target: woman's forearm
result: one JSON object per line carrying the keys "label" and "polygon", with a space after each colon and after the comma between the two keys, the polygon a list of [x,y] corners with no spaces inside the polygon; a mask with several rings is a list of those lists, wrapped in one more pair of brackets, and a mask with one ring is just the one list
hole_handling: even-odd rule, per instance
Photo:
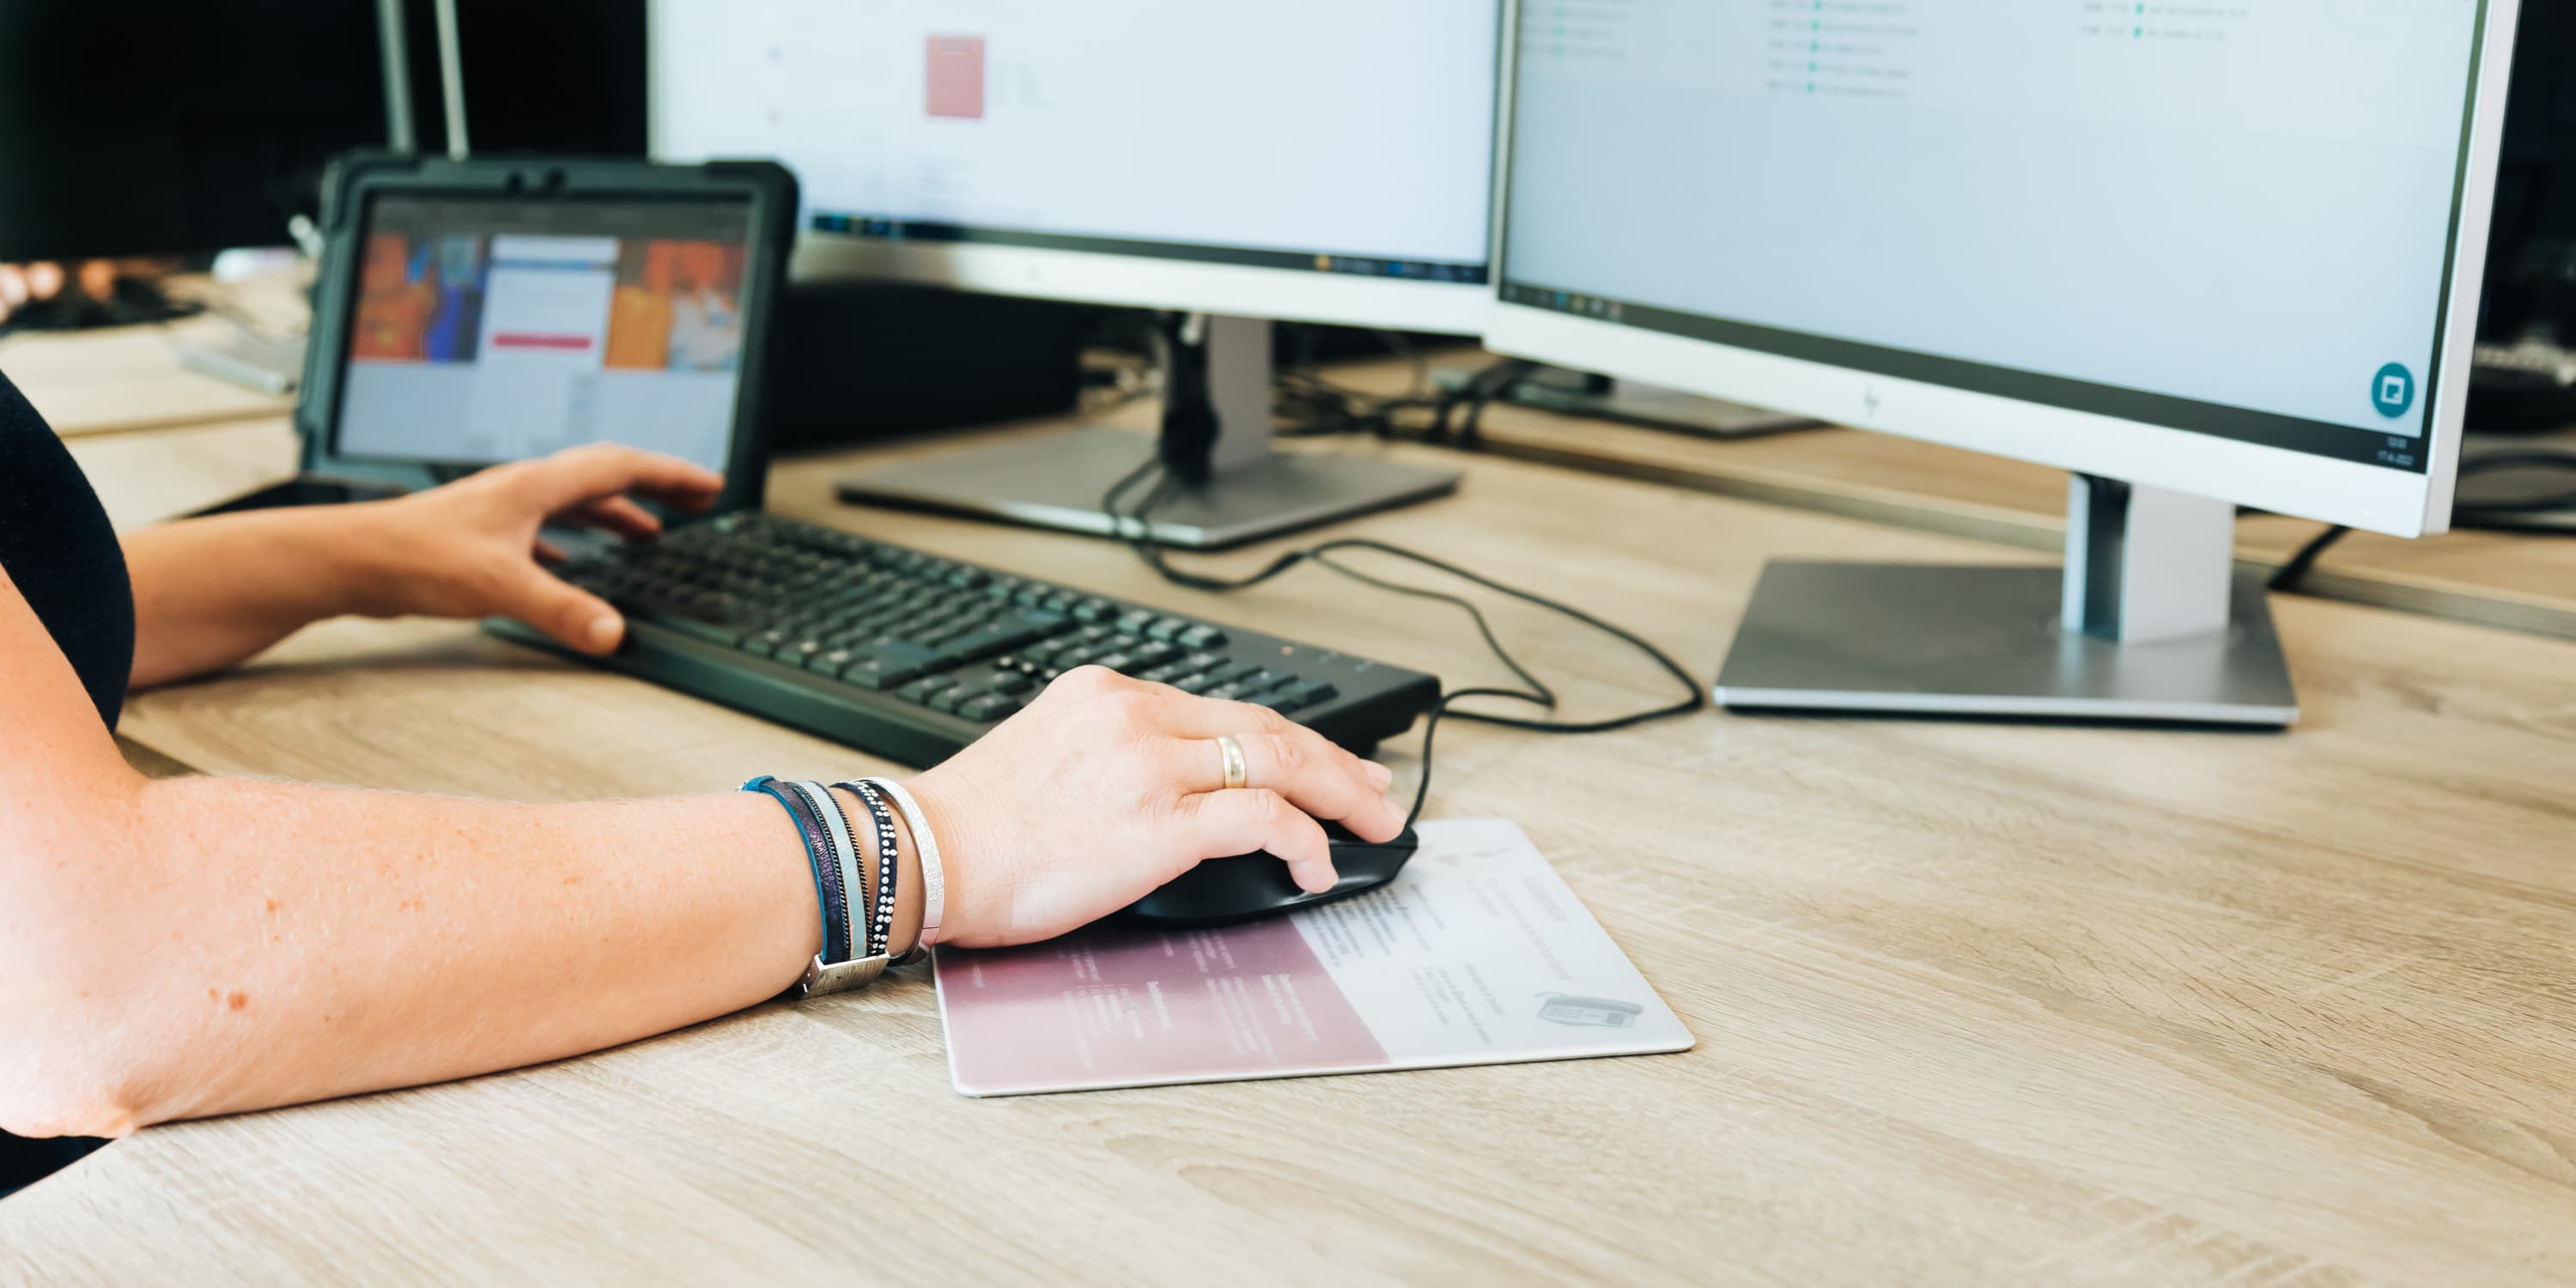
{"label": "woman's forearm", "polygon": [[311,622],[367,609],[366,561],[373,541],[363,505],[253,512],[182,521],[128,533],[122,539],[136,609],[136,648],[131,683],[143,687],[213,672],[253,656]]}
{"label": "woman's forearm", "polygon": [[[55,1120],[6,1122],[11,1130],[117,1135],[148,1123],[287,1104],[521,1066],[612,1046],[730,1012],[774,996],[795,980],[822,938],[814,885],[795,830],[777,803],[755,794],[562,805],[526,805],[198,778],[134,786],[131,800],[95,804],[123,812],[98,853],[54,863],[27,905],[0,909],[0,1017],[11,1037],[0,1057],[0,1105]],[[907,927],[918,927],[918,892],[906,898]]]}

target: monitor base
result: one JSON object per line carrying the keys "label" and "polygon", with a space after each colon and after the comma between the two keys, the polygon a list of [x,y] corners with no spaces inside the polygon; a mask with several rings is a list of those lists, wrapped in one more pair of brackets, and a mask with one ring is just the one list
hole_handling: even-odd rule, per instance
{"label": "monitor base", "polygon": [[2058,569],[1773,562],[1766,567],[1712,694],[1733,711],[1800,711],[2283,728],[2298,718],[2296,696],[2259,576],[2234,578],[2228,624],[2206,635],[2123,643],[2062,628],[2064,574]]}
{"label": "monitor base", "polygon": [[[1100,507],[1107,491],[1156,455],[1155,440],[1132,433],[1085,427],[978,449],[953,452],[841,479],[836,490],[842,501],[936,511],[1104,536],[1113,535],[1112,522]],[[1160,544],[1180,549],[1207,550],[1236,546],[1450,493],[1460,483],[1459,471],[1342,455],[1274,453],[1214,474],[1205,484],[1176,490],[1151,513],[1150,536]],[[1132,506],[1144,493],[1138,487],[1124,501]]]}

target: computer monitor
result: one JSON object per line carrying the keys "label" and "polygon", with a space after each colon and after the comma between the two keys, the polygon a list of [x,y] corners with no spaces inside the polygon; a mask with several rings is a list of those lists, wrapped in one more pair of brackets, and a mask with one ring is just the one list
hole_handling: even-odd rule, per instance
{"label": "computer monitor", "polygon": [[[772,0],[756,5],[656,0],[649,25],[651,146],[660,157],[775,156],[799,172],[807,210],[798,276],[869,275],[966,289],[1208,314],[1170,346],[1174,389],[1207,388],[1207,399],[1178,398],[1160,452],[1169,469],[1207,481],[1157,512],[1157,533],[1181,544],[1222,545],[1447,489],[1455,472],[1270,452],[1269,318],[1476,334],[1488,311],[1499,0],[1320,0],[1298,5],[1119,0],[1059,5],[963,5],[932,0]],[[1102,492],[1142,458],[1132,435],[1081,432],[869,475],[844,494],[1103,531]]]}
{"label": "computer monitor", "polygon": [[1507,197],[1492,348],[2072,470],[2067,565],[2060,572],[1773,563],[1758,586],[1717,686],[1729,706],[2285,724],[2297,709],[2259,585],[2231,581],[2234,504],[2409,536],[2441,530],[2450,504],[2515,25],[2516,1],[2357,6],[2321,0],[2235,5],[1936,6],[1844,0],[1721,6],[1600,2],[1563,18],[1523,17],[1508,89]]}

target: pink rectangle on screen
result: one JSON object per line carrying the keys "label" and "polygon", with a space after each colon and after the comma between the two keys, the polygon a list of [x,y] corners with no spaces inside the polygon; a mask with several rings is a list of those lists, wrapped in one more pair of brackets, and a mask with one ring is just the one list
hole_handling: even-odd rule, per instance
{"label": "pink rectangle on screen", "polygon": [[1127,926],[1097,926],[1048,943],[997,951],[940,951],[939,981],[957,1087],[973,1095],[1384,1068],[1393,1063],[1290,919],[1278,918],[1210,931],[1170,932]]}
{"label": "pink rectangle on screen", "polygon": [[932,117],[980,119],[985,115],[985,39],[980,36],[953,36],[931,35],[926,40],[926,113]]}
{"label": "pink rectangle on screen", "polygon": [[496,349],[525,349],[581,351],[593,347],[592,338],[586,335],[513,332],[501,332],[494,335],[489,342]]}

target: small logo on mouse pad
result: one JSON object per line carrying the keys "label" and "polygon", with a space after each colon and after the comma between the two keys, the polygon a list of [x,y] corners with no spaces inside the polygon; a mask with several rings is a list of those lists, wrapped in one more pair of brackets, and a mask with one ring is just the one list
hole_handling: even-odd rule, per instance
{"label": "small logo on mouse pad", "polygon": [[1564,1025],[1595,1027],[1633,1027],[1643,1010],[1642,1006],[1622,1001],[1556,993],[1541,994],[1540,1019]]}

